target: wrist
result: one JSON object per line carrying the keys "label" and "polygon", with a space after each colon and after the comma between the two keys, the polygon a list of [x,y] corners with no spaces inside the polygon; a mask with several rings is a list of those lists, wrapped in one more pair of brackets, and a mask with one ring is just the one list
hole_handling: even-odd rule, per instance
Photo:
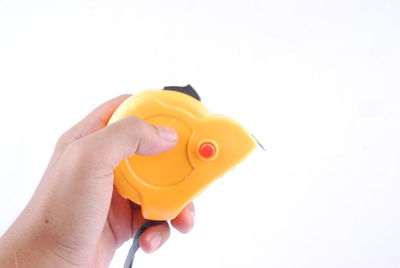
{"label": "wrist", "polygon": [[20,268],[31,267],[41,267],[45,268],[49,267],[70,268],[77,268],[88,267],[88,265],[73,263],[63,256],[58,246],[53,245],[47,234],[43,232],[38,228],[28,228],[32,230],[28,230],[25,228],[18,228],[20,227],[24,227],[15,222],[0,240],[0,267],[16,267]]}
{"label": "wrist", "polygon": [[17,267],[14,261],[14,257],[12,253],[13,252],[11,252],[5,248],[2,241],[3,240],[1,237],[0,242],[0,267],[5,267],[3,268],[12,267]]}

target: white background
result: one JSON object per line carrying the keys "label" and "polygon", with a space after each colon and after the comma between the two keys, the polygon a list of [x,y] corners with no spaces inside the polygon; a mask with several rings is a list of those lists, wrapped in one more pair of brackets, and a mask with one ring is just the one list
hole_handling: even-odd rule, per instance
{"label": "white background", "polygon": [[[320,1],[260,1],[254,0],[232,1],[58,1],[22,1],[0,0],[0,168],[0,234],[4,232],[27,203],[43,172],[58,136],[101,102],[123,93],[134,93],[143,89],[191,83],[211,111],[230,116],[245,125],[263,143],[268,151],[257,150],[234,170],[218,181],[196,200],[197,210],[196,226],[190,234],[184,235],[174,232],[165,246],[153,255],[138,254],[134,267],[308,267],[400,267],[400,110],[399,106],[400,88],[400,6],[399,1]],[[129,246],[125,244],[117,253],[111,267],[121,267]]]}

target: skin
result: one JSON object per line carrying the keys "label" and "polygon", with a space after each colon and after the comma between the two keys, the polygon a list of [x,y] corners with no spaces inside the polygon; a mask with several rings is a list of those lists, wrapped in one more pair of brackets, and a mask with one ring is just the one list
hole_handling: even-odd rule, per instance
{"label": "skin", "polygon": [[[177,133],[171,128],[153,126],[136,117],[128,117],[110,125],[105,126],[113,112],[129,95],[123,95],[102,104],[60,137],[44,175],[31,200],[21,214],[0,240],[0,267],[108,267],[117,248],[132,237],[144,221],[139,207],[120,196],[113,186],[113,171],[120,161],[135,153],[142,155],[151,155],[168,151],[176,145]],[[170,234],[169,222],[152,227],[143,234],[140,241],[141,248],[147,253],[151,253],[165,243]],[[187,233],[194,225],[194,207],[191,202],[170,224],[180,232]]]}

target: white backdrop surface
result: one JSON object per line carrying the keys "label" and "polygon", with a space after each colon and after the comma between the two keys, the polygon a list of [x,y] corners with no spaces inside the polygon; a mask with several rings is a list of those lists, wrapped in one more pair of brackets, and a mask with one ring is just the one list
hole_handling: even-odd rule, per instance
{"label": "white backdrop surface", "polygon": [[[268,267],[272,268],[313,267],[400,267],[400,78],[400,1],[320,1],[314,0],[252,1],[76,1],[18,1],[0,0],[0,111],[1,117],[0,148],[0,234],[4,233],[27,203],[41,177],[58,136],[101,102],[123,93],[134,93],[147,88],[192,84],[211,111],[232,117],[247,127],[266,146],[266,153],[258,149],[240,165],[214,184],[196,200],[196,226],[188,236],[173,232],[168,243],[152,255],[138,254],[134,267]],[[110,267],[121,267],[130,243],[126,243],[117,253]]]}

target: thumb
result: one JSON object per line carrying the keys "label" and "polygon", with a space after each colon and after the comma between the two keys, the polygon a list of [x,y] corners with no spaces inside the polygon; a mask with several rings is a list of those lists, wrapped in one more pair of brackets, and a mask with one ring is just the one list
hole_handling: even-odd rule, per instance
{"label": "thumb", "polygon": [[78,150],[78,154],[87,162],[89,161],[93,166],[101,170],[107,169],[106,172],[112,170],[124,159],[136,153],[142,155],[151,155],[163,153],[173,148],[176,144],[178,137],[176,132],[173,128],[152,125],[141,119],[134,116],[130,116],[113,123],[106,127],[90,135],[76,141],[72,146]]}

